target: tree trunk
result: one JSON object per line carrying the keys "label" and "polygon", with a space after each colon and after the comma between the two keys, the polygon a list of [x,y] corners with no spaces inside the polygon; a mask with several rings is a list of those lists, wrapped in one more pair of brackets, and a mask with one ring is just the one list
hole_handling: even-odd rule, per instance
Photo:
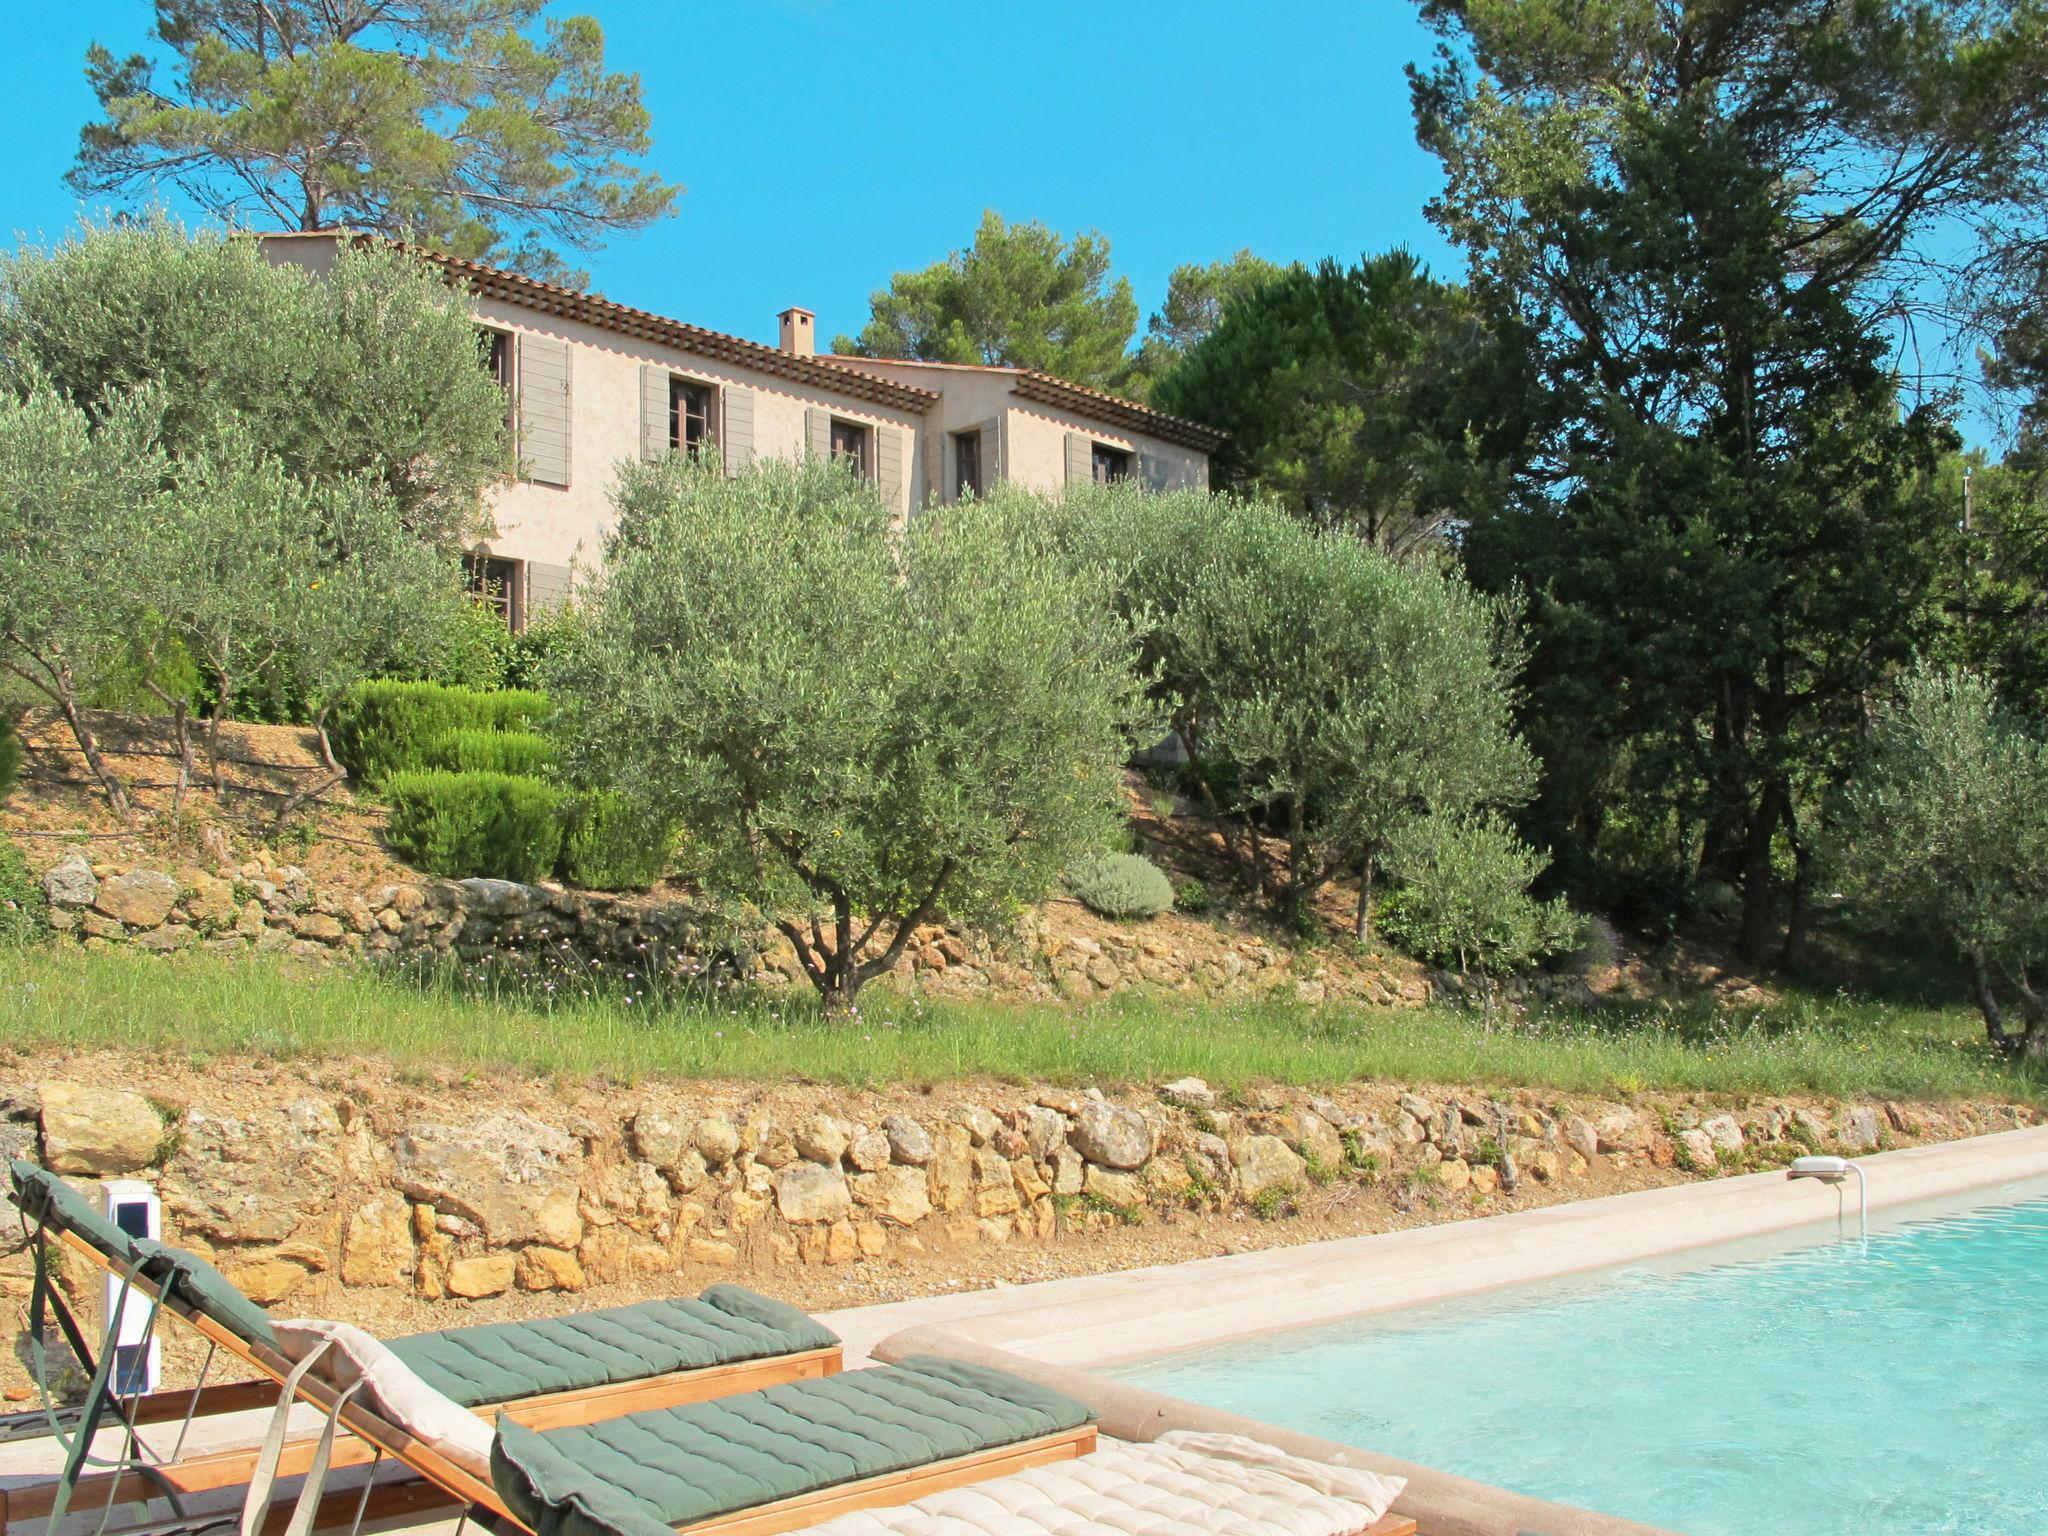
{"label": "tree trunk", "polygon": [[1738,954],[1746,965],[1760,965],[1767,957],[1772,923],[1771,849],[1778,820],[1780,787],[1772,783],[1764,788],[1759,805],[1752,812],[1745,840],[1743,859],[1743,900]]}
{"label": "tree trunk", "polygon": [[1815,858],[1809,841],[1800,835],[1796,815],[1788,795],[1783,810],[1783,820],[1793,850],[1795,869],[1785,936],[1781,953],[1782,963],[1789,970],[1797,971],[1804,968],[1811,923],[1811,904]]}
{"label": "tree trunk", "polygon": [[107,796],[112,809],[124,821],[132,820],[132,811],[124,786],[107,764],[99,749],[97,742],[77,703],[67,667],[62,674],[63,689],[57,702],[60,712],[70,728],[88,769]]}
{"label": "tree trunk", "polygon": [[211,780],[217,799],[224,808],[227,803],[227,795],[220,754],[220,728],[228,706],[232,684],[229,675],[222,671],[219,678],[220,694],[208,720],[207,740]]}
{"label": "tree trunk", "polygon": [[1372,941],[1372,903],[1376,858],[1373,850],[1369,849],[1361,859],[1359,871],[1360,888],[1354,926],[1355,936],[1361,945],[1370,945]]}
{"label": "tree trunk", "polygon": [[1966,968],[1974,998],[1984,1020],[1989,1043],[1999,1052],[2009,1050],[2009,1039],[2004,1026],[2003,1014],[1992,984],[1990,972],[1981,949],[1973,947],[1965,953]]}

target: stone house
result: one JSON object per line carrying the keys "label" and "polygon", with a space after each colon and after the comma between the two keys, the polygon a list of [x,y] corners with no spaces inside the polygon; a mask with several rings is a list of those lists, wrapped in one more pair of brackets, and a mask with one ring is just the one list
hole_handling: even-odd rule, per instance
{"label": "stone house", "polygon": [[[761,457],[834,457],[850,461],[900,517],[1006,480],[1048,492],[1074,481],[1135,479],[1156,489],[1205,487],[1220,434],[1195,423],[1038,372],[1023,369],[843,358],[815,353],[815,315],[800,307],[782,311],[775,346],[706,329],[482,263],[422,252],[471,297],[489,365],[504,388],[521,472],[493,500],[494,534],[471,552],[471,584],[519,629],[531,612],[567,597],[573,566],[597,561],[613,515],[609,498],[618,462],[680,451],[712,455],[734,474]],[[269,259],[324,271],[343,235],[323,232],[259,237]]]}

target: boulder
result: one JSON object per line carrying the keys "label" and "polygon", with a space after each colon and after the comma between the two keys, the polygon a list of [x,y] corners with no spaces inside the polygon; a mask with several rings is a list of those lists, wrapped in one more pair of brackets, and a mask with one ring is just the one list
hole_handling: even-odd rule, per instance
{"label": "boulder", "polygon": [[921,1168],[905,1165],[892,1165],[871,1173],[857,1174],[849,1182],[852,1201],[886,1220],[904,1226],[914,1225],[930,1213],[932,1206],[926,1173]]}
{"label": "boulder", "polygon": [[508,1254],[488,1254],[457,1259],[448,1265],[444,1281],[445,1288],[450,1295],[463,1298],[478,1299],[500,1294],[511,1288],[517,1268],[514,1258]]}
{"label": "boulder", "polygon": [[1339,1133],[1363,1129],[1366,1123],[1363,1117],[1346,1109],[1327,1098],[1313,1097],[1308,1102],[1309,1109],[1333,1126]]}
{"label": "boulder", "polygon": [[581,1156],[577,1143],[561,1131],[514,1112],[496,1112],[459,1127],[419,1119],[406,1126],[395,1141],[395,1184],[407,1195],[474,1222],[493,1246],[537,1245],[573,1249],[582,1235],[577,1196]]}
{"label": "boulder", "polygon": [[1127,1210],[1143,1206],[1146,1198],[1144,1183],[1138,1175],[1091,1165],[1085,1169],[1083,1193],[1104,1204]]}
{"label": "boulder", "polygon": [[1134,1169],[1140,1167],[1152,1156],[1156,1143],[1152,1128],[1136,1111],[1102,1101],[1090,1101],[1082,1106],[1069,1134],[1068,1141],[1088,1162],[1114,1169]]}
{"label": "boulder", "polygon": [[138,870],[102,881],[93,904],[98,912],[131,928],[152,928],[162,923],[176,906],[181,892],[177,882],[159,871]]}
{"label": "boulder", "polygon": [[1744,1145],[1743,1133],[1738,1123],[1732,1115],[1724,1113],[1707,1118],[1698,1129],[1709,1138],[1716,1149],[1734,1152],[1740,1151]]}
{"label": "boulder", "polygon": [[851,1142],[850,1130],[843,1121],[822,1113],[809,1118],[795,1133],[794,1144],[798,1154],[809,1161],[830,1167],[838,1167]]}
{"label": "boulder", "polygon": [[163,1117],[145,1096],[127,1090],[98,1088],[51,1080],[40,1085],[40,1116],[45,1166],[54,1172],[95,1176],[128,1174],[152,1166],[166,1135]]}
{"label": "boulder", "polygon": [[881,1130],[887,1139],[892,1160],[898,1163],[918,1167],[924,1166],[932,1160],[934,1149],[932,1139],[922,1125],[907,1116],[892,1114],[881,1121]]}
{"label": "boulder", "polygon": [[42,882],[50,905],[60,908],[91,908],[98,898],[100,883],[83,854],[72,853],[45,872]]}
{"label": "boulder", "polygon": [[650,1104],[640,1107],[630,1123],[631,1142],[638,1157],[664,1171],[675,1166],[686,1150],[692,1150],[690,1123],[664,1106]]}
{"label": "boulder", "polygon": [[991,1142],[1001,1128],[1001,1124],[991,1112],[979,1106],[969,1105],[956,1112],[955,1122],[968,1131],[974,1145],[983,1146]]}
{"label": "boulder", "polygon": [[1473,1171],[1471,1165],[1458,1158],[1446,1158],[1436,1166],[1436,1179],[1443,1188],[1452,1192],[1462,1191],[1471,1184]]}
{"label": "boulder", "polygon": [[307,1277],[307,1271],[296,1263],[274,1257],[226,1270],[226,1278],[251,1300],[262,1306],[269,1306],[288,1298]]}
{"label": "boulder", "polygon": [[868,1130],[852,1138],[846,1151],[846,1160],[857,1170],[871,1173],[889,1167],[892,1157],[891,1145],[887,1136],[880,1131]]}
{"label": "boulder", "polygon": [[580,1291],[587,1282],[584,1272],[574,1253],[560,1249],[535,1246],[524,1249],[518,1257],[514,1275],[514,1283],[524,1291]]}
{"label": "boulder", "polygon": [[696,1148],[708,1164],[714,1167],[723,1166],[739,1153],[742,1144],[739,1131],[727,1120],[714,1117],[698,1119],[692,1131],[692,1138]]}
{"label": "boulder", "polygon": [[1335,1172],[1343,1166],[1344,1152],[1342,1140],[1335,1128],[1319,1114],[1307,1109],[1295,1109],[1284,1112],[1278,1119],[1282,1138],[1308,1162],[1317,1165],[1323,1172]]}
{"label": "boulder", "polygon": [[1645,1132],[1641,1118],[1632,1111],[1623,1109],[1614,1111],[1602,1116],[1595,1126],[1597,1137],[1597,1150],[1603,1153],[1625,1152],[1635,1150],[1643,1144]]}
{"label": "boulder", "polygon": [[1869,1105],[1859,1105],[1849,1110],[1843,1118],[1839,1139],[1842,1147],[1849,1152],[1866,1152],[1876,1150],[1881,1141],[1883,1126],[1877,1110]]}
{"label": "boulder", "polygon": [[1704,1129],[1693,1128],[1678,1131],[1675,1140],[1685,1162],[1691,1167],[1700,1171],[1713,1171],[1718,1165],[1714,1140]]}
{"label": "boulder", "polygon": [[775,1178],[775,1195],[777,1207],[784,1219],[795,1226],[836,1221],[846,1216],[851,1209],[851,1196],[846,1178],[839,1170],[810,1162],[799,1162],[786,1168]]}
{"label": "boulder", "polygon": [[191,893],[186,899],[186,909],[193,923],[210,928],[224,928],[233,925],[239,910],[232,882],[199,871],[190,876]]}
{"label": "boulder", "polygon": [[1230,1143],[1230,1157],[1237,1176],[1239,1192],[1245,1200],[1254,1200],[1268,1191],[1285,1191],[1300,1188],[1306,1180],[1307,1165],[1280,1137],[1269,1135],[1251,1135]]}
{"label": "boulder", "polygon": [[348,1285],[402,1287],[410,1283],[415,1264],[411,1207],[405,1199],[394,1193],[384,1193],[358,1207],[347,1222],[341,1277]]}
{"label": "boulder", "polygon": [[1599,1137],[1597,1130],[1589,1120],[1582,1116],[1574,1114],[1566,1117],[1563,1122],[1562,1133],[1567,1146],[1589,1161],[1597,1154]]}
{"label": "boulder", "polygon": [[1167,1102],[1183,1108],[1204,1110],[1213,1109],[1217,1101],[1216,1095],[1205,1080],[1195,1077],[1185,1077],[1162,1085],[1158,1091],[1161,1098]]}
{"label": "boulder", "polygon": [[1068,1118],[1057,1110],[1033,1104],[1023,1111],[1023,1137],[1026,1151],[1031,1157],[1040,1161],[1049,1160],[1057,1149],[1066,1143],[1070,1125]]}

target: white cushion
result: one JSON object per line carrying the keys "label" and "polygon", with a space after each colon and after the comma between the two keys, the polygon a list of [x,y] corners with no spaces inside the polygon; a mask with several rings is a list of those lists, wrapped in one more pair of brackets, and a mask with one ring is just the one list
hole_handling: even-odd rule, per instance
{"label": "white cushion", "polygon": [[282,1353],[296,1364],[325,1342],[334,1346],[312,1372],[337,1388],[345,1389],[361,1381],[364,1393],[385,1418],[466,1470],[488,1481],[494,1426],[427,1383],[378,1339],[355,1325],[320,1319],[296,1319],[272,1324]]}
{"label": "white cushion", "polygon": [[907,1505],[855,1512],[809,1528],[803,1536],[1356,1536],[1381,1518],[1405,1485],[1404,1480],[1292,1456],[1269,1445],[1236,1436],[1173,1431],[1146,1445],[1102,1439],[1091,1454],[927,1496]]}

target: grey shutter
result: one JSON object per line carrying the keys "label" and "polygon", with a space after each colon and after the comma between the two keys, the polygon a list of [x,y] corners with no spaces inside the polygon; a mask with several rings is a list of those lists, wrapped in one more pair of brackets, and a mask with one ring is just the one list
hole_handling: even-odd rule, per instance
{"label": "grey shutter", "polygon": [[723,422],[720,438],[727,475],[736,475],[751,465],[754,459],[754,396],[751,391],[728,387],[721,390]]}
{"label": "grey shutter", "polygon": [[1169,489],[1169,465],[1165,457],[1142,452],[1139,455],[1141,485],[1147,490],[1153,492],[1163,492]]}
{"label": "grey shutter", "polygon": [[568,601],[570,587],[571,569],[567,566],[535,561],[526,561],[526,615],[529,620],[543,611],[560,606]]}
{"label": "grey shutter", "polygon": [[670,417],[671,377],[667,370],[653,365],[643,365],[641,372],[640,430],[642,459],[651,462],[664,458],[673,446]]}
{"label": "grey shutter", "polygon": [[925,486],[924,504],[937,505],[946,501],[949,487],[946,479],[945,466],[948,435],[928,419],[921,429]]}
{"label": "grey shutter", "polygon": [[1065,437],[1066,483],[1090,483],[1093,478],[1093,440],[1079,433],[1068,432]]}
{"label": "grey shutter", "polygon": [[831,449],[831,417],[828,411],[816,408],[807,408],[805,414],[805,449],[807,457],[820,460],[829,460]]}
{"label": "grey shutter", "polygon": [[536,483],[565,487],[570,483],[571,416],[570,349],[568,342],[521,332],[518,336],[518,398],[519,446],[525,477]]}
{"label": "grey shutter", "polygon": [[1002,417],[993,417],[979,427],[979,445],[981,480],[984,493],[992,489],[997,482],[1003,478],[1004,469],[1001,449]]}
{"label": "grey shutter", "polygon": [[888,509],[894,513],[902,499],[904,480],[904,432],[897,427],[878,426],[873,429],[875,449],[875,479],[881,498]]}

